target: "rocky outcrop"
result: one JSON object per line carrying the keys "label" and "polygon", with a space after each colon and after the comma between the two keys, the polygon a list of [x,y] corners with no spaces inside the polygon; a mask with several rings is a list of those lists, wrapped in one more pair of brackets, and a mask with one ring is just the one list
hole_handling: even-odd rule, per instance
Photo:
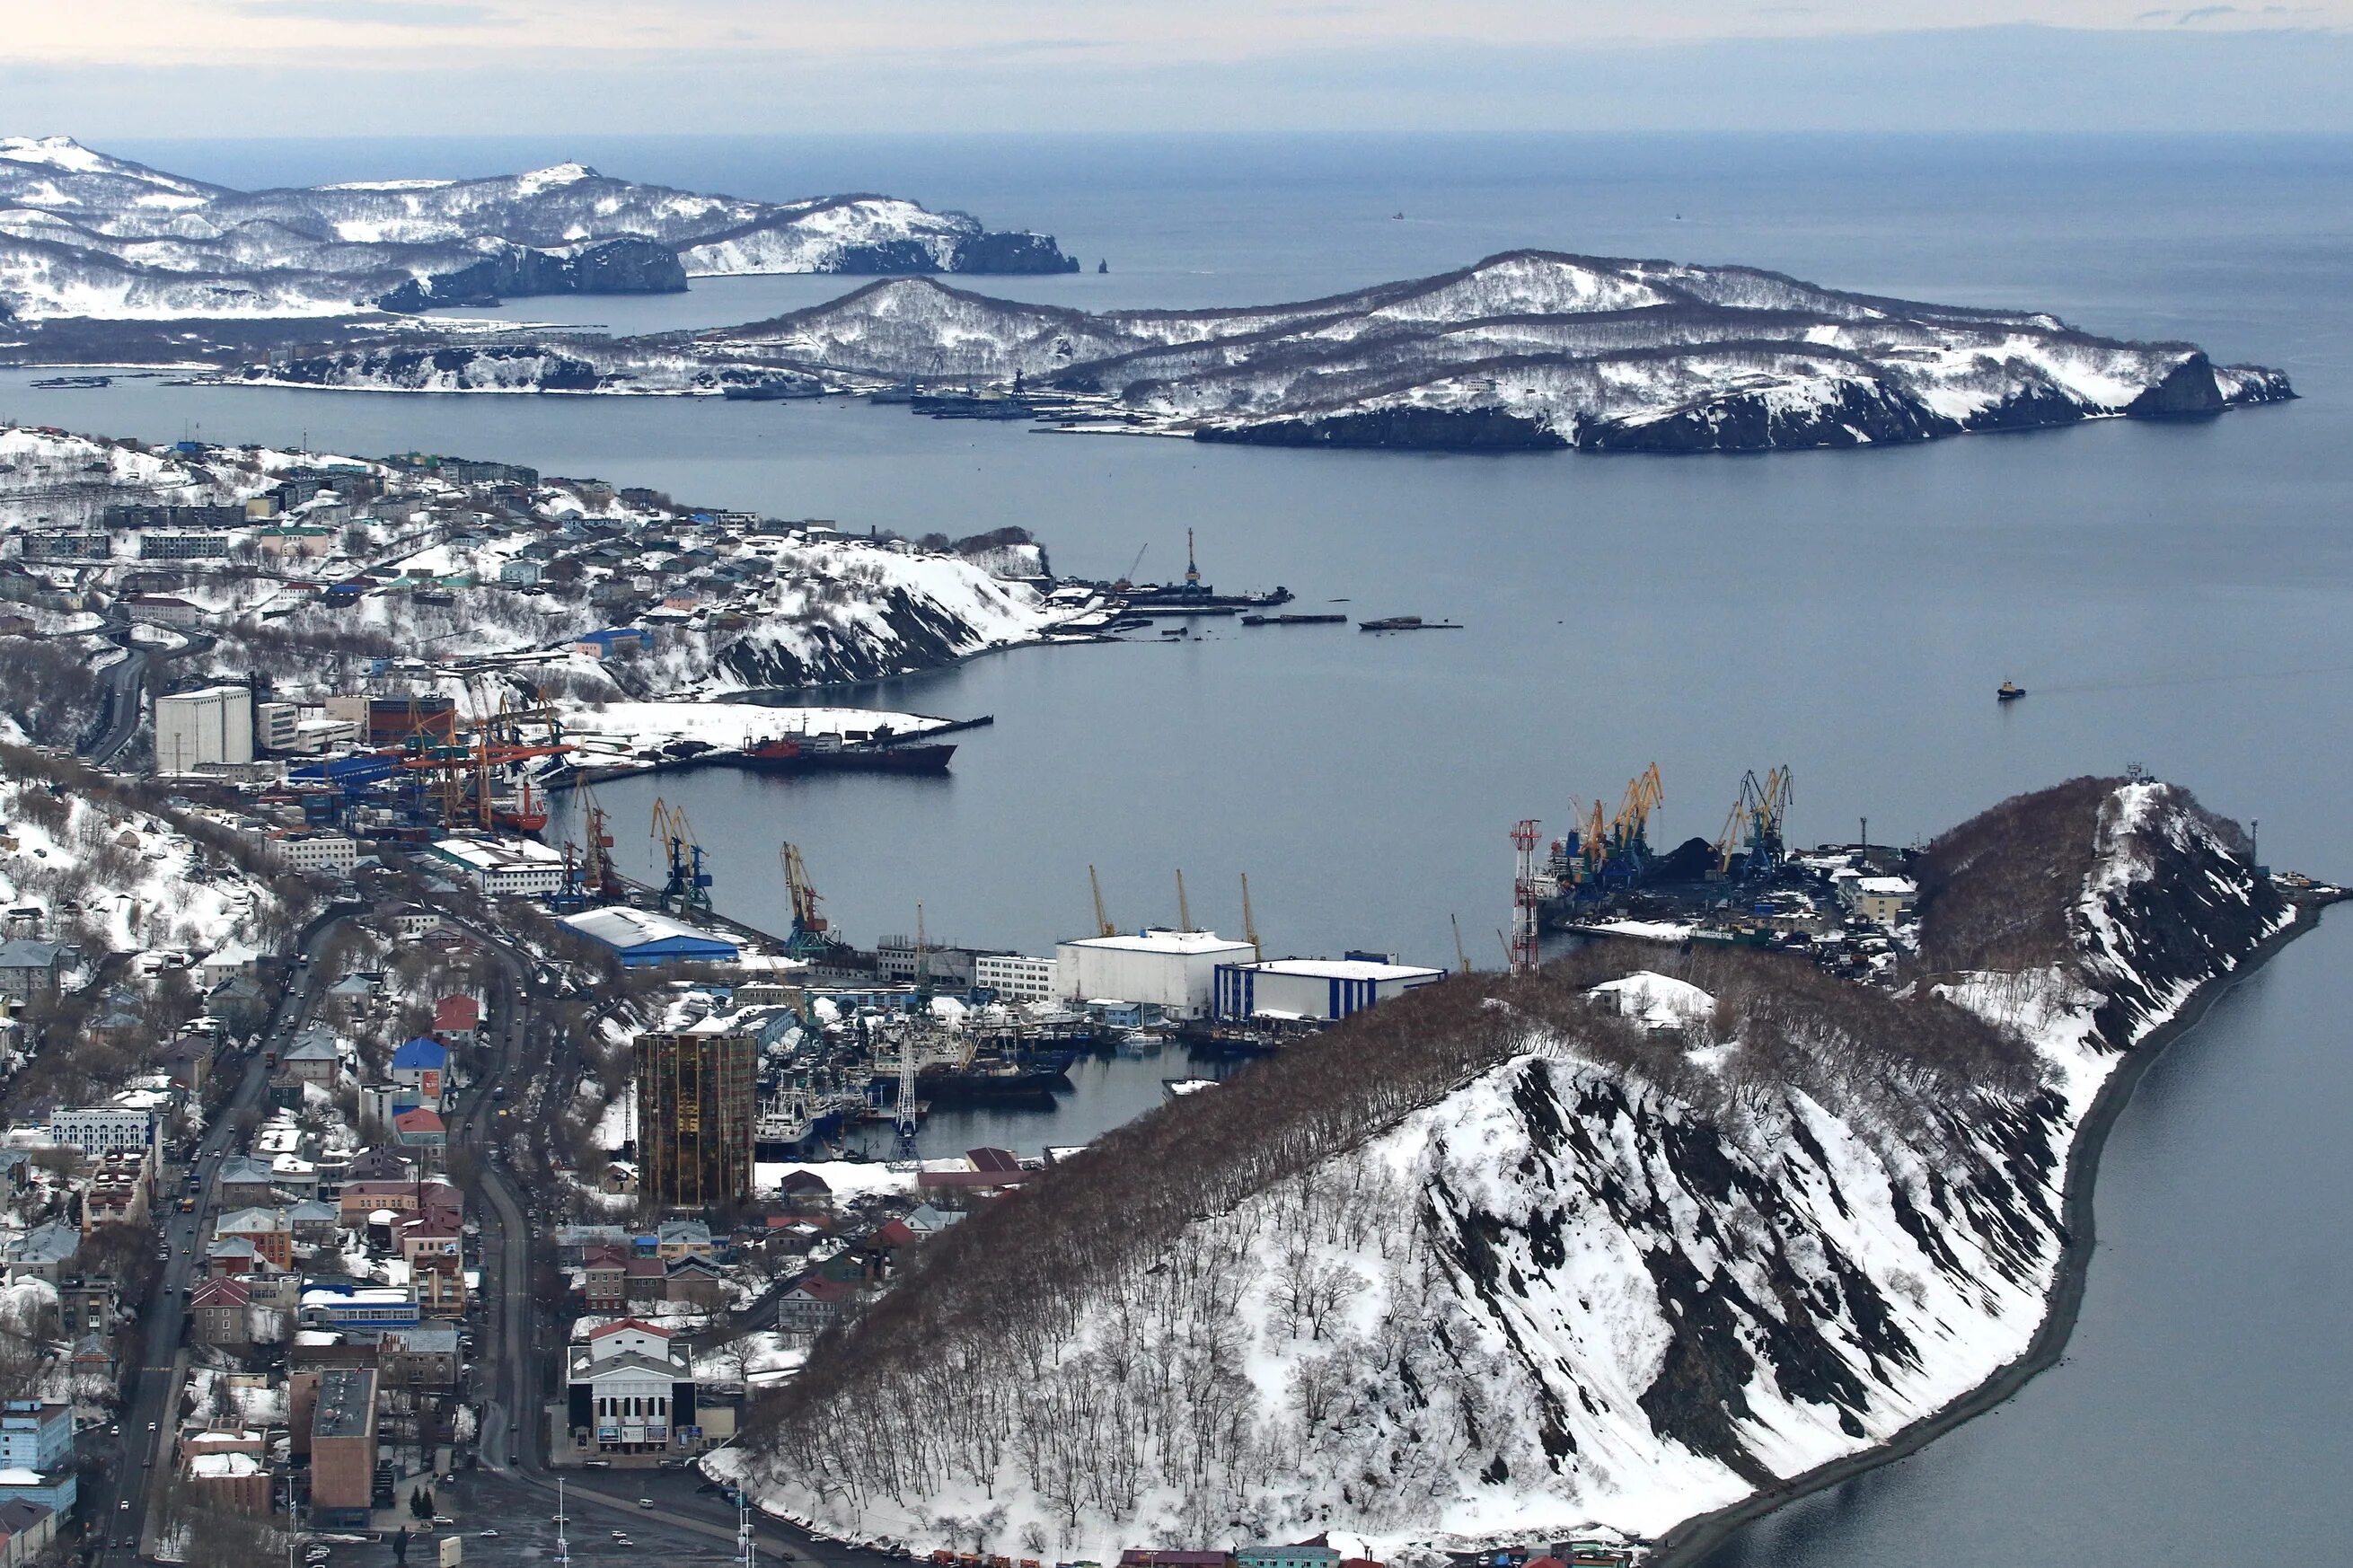
{"label": "rocky outcrop", "polygon": [[455,271],[414,279],[378,298],[375,304],[385,310],[404,312],[462,306],[493,306],[509,298],[565,294],[624,294],[679,292],[688,289],[687,275],[673,250],[643,238],[624,237],[591,246],[568,255],[515,247]]}
{"label": "rocky outcrop", "polygon": [[948,270],[959,274],[1030,275],[1079,272],[1080,260],[1061,252],[1053,236],[1023,231],[977,233],[957,243]]}
{"label": "rocky outcrop", "polygon": [[593,363],[541,346],[491,346],[403,347],[346,351],[286,362],[253,372],[252,378],[299,385],[341,386],[364,385],[381,390],[423,392],[592,392],[605,388],[607,380]]}

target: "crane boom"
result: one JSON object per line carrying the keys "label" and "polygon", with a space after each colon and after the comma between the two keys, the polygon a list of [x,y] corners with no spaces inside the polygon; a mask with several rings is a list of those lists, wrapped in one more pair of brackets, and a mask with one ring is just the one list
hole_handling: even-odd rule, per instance
{"label": "crane boom", "polygon": [[1262,962],[1263,955],[1251,906],[1247,872],[1240,875],[1242,910],[1245,925],[1245,938],[1253,951],[1253,962]]}
{"label": "crane boom", "polygon": [[1108,917],[1095,867],[1091,862],[1089,871],[1098,937],[1108,938],[1117,935],[1117,930]]}
{"label": "crane boom", "polygon": [[1181,868],[1176,871],[1178,909],[1178,929],[1183,931],[1189,931],[1193,929],[1189,915],[1189,907]]}

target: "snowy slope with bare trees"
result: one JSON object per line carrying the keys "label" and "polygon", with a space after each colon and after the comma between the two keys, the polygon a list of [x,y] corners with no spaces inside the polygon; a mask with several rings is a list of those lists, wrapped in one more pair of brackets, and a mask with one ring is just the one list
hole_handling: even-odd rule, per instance
{"label": "snowy slope with bare trees", "polygon": [[1638,966],[1624,946],[1590,951],[1522,981],[1458,979],[1380,1007],[1208,1093],[1171,1103],[941,1237],[860,1322],[818,1346],[738,1463],[774,1507],[917,1544],[1101,1559],[1134,1543],[1204,1548],[1339,1530],[1407,1559],[1444,1546],[1604,1530],[1641,1537],[1888,1436],[1957,1399],[2022,1352],[2042,1320],[2062,1256],[2061,1200],[2075,1131],[2120,1055],[2295,913],[2247,861],[2239,834],[2169,785],[2084,780],[2002,805],[1941,839],[1926,860],[1918,969],[1898,993],[1832,980],[1787,954],[1708,950],[1646,961],[1713,1000],[1649,1029],[1592,990]]}

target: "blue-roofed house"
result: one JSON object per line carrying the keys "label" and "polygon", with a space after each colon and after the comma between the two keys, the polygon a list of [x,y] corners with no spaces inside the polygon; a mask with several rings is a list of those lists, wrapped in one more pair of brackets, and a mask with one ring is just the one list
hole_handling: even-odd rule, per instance
{"label": "blue-roofed house", "polygon": [[390,1075],[395,1083],[416,1090],[419,1099],[438,1106],[441,1101],[448,1061],[448,1048],[429,1037],[417,1037],[398,1047],[390,1061]]}

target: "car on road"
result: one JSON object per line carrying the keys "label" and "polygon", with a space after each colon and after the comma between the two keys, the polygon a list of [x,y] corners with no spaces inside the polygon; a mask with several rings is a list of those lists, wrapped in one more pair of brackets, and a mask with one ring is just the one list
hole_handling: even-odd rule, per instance
{"label": "car on road", "polygon": [[118,1510],[128,1510],[132,1504],[127,1497],[118,1501]]}
{"label": "car on road", "polygon": [[479,1538],[483,1539],[499,1539],[501,1531],[494,1528],[487,1528],[478,1532]]}
{"label": "car on road", "polygon": [[158,1423],[152,1421],[147,1424],[147,1430],[152,1433],[158,1430]]}
{"label": "car on road", "polygon": [[449,1526],[455,1523],[454,1519],[448,1516],[436,1514],[431,1516],[430,1522],[436,1526]]}
{"label": "car on road", "polygon": [[655,1505],[649,1498],[641,1497],[638,1500],[638,1506],[644,1510],[651,1510]]}

